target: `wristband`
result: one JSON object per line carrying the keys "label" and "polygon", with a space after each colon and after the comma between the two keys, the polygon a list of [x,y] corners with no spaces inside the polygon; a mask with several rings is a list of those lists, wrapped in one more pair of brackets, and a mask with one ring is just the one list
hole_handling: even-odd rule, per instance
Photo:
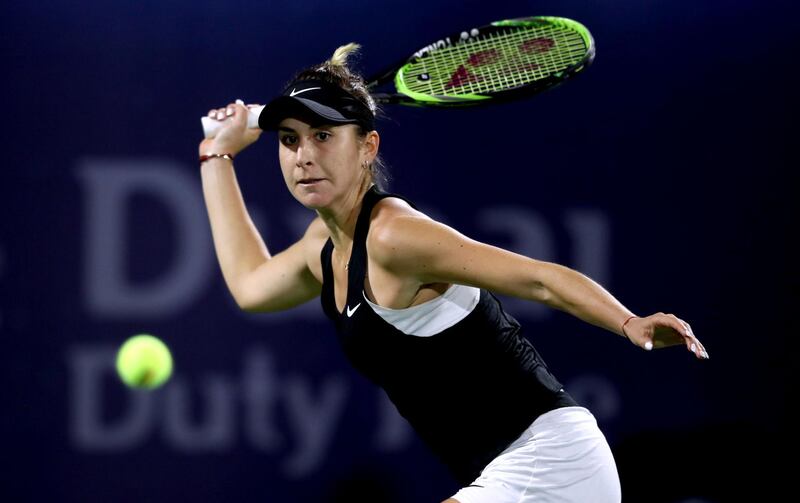
{"label": "wristband", "polygon": [[626,319],[622,325],[621,329],[624,336],[629,339],[625,331],[625,327],[627,323],[631,320],[635,318],[637,318],[637,316],[633,315]]}
{"label": "wristband", "polygon": [[199,156],[199,162],[202,163],[210,159],[215,158],[221,158],[226,159],[232,161],[233,159],[233,155],[231,154],[225,153],[227,154],[220,154],[213,153],[209,154],[204,154]]}

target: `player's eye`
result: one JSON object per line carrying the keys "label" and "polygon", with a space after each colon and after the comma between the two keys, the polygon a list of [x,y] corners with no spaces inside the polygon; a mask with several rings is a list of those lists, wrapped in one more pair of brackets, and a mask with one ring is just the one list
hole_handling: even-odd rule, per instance
{"label": "player's eye", "polygon": [[282,135],[280,138],[280,142],[285,145],[287,146],[294,145],[297,141],[297,137],[293,135],[285,134],[287,135]]}
{"label": "player's eye", "polygon": [[325,141],[329,139],[332,136],[331,133],[324,131],[319,131],[315,133],[316,138],[321,141]]}

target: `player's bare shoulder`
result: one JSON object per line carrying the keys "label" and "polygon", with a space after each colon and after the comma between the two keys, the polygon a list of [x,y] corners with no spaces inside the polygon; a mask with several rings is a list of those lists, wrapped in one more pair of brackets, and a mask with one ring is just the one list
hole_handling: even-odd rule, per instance
{"label": "player's bare shoulder", "polygon": [[305,233],[301,240],[304,256],[309,269],[319,282],[322,283],[321,251],[330,234],[328,229],[320,217],[315,217],[307,228]]}
{"label": "player's bare shoulder", "polygon": [[396,247],[402,244],[401,242],[405,237],[401,231],[409,222],[420,221],[432,221],[426,214],[412,207],[404,200],[393,197],[387,197],[378,202],[372,212],[369,232],[367,238],[367,246],[371,257],[376,258],[379,262],[383,262],[383,258],[393,255]]}
{"label": "player's bare shoulder", "polygon": [[393,197],[387,197],[380,200],[374,207],[371,215],[370,230],[368,236],[368,244],[370,238],[378,237],[382,234],[392,231],[394,226],[398,224],[399,220],[408,219],[419,219],[430,220],[430,218],[422,212],[414,208],[407,202],[399,198]]}

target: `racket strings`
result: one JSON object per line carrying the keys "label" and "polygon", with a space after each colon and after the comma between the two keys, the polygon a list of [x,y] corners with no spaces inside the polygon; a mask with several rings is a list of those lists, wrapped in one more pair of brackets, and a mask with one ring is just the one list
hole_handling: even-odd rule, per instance
{"label": "racket strings", "polygon": [[558,26],[515,29],[511,27],[439,50],[408,65],[403,72],[404,83],[412,92],[441,96],[456,96],[487,93],[516,88],[547,78],[581,62],[586,55],[588,49],[582,36],[576,31]]}
{"label": "racket strings", "polygon": [[[547,77],[564,69],[582,59],[586,49],[582,39],[577,46],[565,35],[572,32],[550,28],[531,32],[531,30],[511,30],[482,41],[485,47],[499,42],[505,54],[512,54],[501,65],[487,68],[494,71],[496,79],[477,80],[477,85],[472,85],[470,91],[476,93],[521,86]],[[519,49],[527,48],[528,54]],[[482,74],[480,67],[475,73]],[[500,85],[501,79],[504,85]]]}

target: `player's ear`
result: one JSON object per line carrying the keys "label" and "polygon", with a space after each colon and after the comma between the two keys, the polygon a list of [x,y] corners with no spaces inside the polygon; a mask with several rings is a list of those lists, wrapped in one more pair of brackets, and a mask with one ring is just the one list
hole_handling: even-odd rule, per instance
{"label": "player's ear", "polygon": [[373,130],[366,134],[362,144],[362,148],[364,149],[364,153],[373,159],[377,156],[379,148],[380,141],[380,137],[377,131]]}

